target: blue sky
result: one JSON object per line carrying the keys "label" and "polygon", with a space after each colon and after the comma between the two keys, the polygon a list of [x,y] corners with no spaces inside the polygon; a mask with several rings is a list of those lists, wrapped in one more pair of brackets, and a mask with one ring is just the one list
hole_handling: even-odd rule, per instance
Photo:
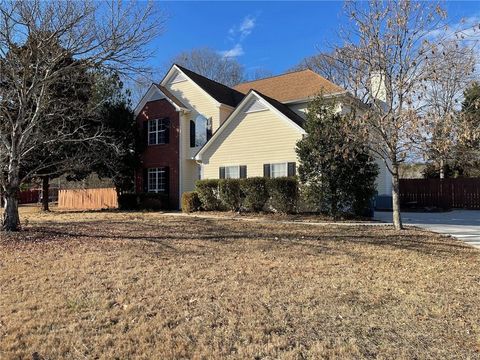
{"label": "blue sky", "polygon": [[[310,2],[177,2],[172,1],[157,4],[169,15],[164,34],[155,41],[156,55],[152,62],[154,67],[163,67],[176,53],[198,47],[209,47],[220,52],[230,51],[230,55],[237,55],[238,61],[244,65],[247,72],[253,71],[257,68],[264,68],[275,74],[281,73],[295,65],[306,56],[313,55],[327,43],[336,41],[336,32],[344,19],[342,12],[343,2],[324,1]],[[480,2],[472,1],[445,2],[451,24],[459,22],[462,17],[480,16]]]}

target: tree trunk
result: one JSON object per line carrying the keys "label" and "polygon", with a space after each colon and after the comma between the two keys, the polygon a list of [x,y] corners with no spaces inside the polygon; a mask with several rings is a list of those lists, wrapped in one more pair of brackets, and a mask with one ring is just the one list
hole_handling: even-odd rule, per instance
{"label": "tree trunk", "polygon": [[5,191],[4,203],[5,205],[2,222],[2,230],[7,231],[18,231],[20,226],[20,222],[18,208],[18,200],[17,196],[19,189],[18,187],[16,188],[10,188]]}
{"label": "tree trunk", "polygon": [[439,170],[440,179],[442,179],[442,181],[445,177],[445,166],[443,158],[441,159],[440,160],[440,172]]}
{"label": "tree trunk", "polygon": [[45,211],[50,211],[49,208],[49,177],[47,176],[43,176],[42,179],[42,210]]}
{"label": "tree trunk", "polygon": [[392,164],[393,171],[392,176],[392,198],[393,220],[393,224],[396,230],[400,230],[404,228],[402,224],[400,207],[399,180],[398,164]]}

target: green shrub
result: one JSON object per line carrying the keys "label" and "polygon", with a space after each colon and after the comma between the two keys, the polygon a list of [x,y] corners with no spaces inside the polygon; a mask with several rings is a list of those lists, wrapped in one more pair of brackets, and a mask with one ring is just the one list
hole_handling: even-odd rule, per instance
{"label": "green shrub", "polygon": [[240,184],[244,179],[223,179],[219,181],[219,196],[222,203],[226,209],[234,211],[238,211],[242,205],[243,196]]}
{"label": "green shrub", "polygon": [[198,180],[196,183],[196,191],[198,195],[199,199],[201,203],[201,208],[208,211],[219,210],[221,209],[221,204],[219,196],[219,180],[215,179],[209,179],[207,180]]}
{"label": "green shrub", "polygon": [[268,193],[267,189],[266,178],[260,177],[253,177],[244,179],[240,183],[240,188],[243,194],[243,206],[247,211],[256,212],[262,211],[268,199]]}
{"label": "green shrub", "polygon": [[283,177],[281,178],[269,178],[267,182],[267,186],[269,197],[270,197],[269,202],[270,207],[279,212],[284,213],[291,213],[295,212],[299,194],[298,186],[298,182],[296,178],[292,177]]}
{"label": "green shrub", "polygon": [[198,211],[201,205],[200,200],[198,196],[198,193],[194,191],[190,192],[184,192],[182,195],[182,211],[186,213],[195,212],[193,211]]}
{"label": "green shrub", "polygon": [[118,205],[120,210],[138,210],[139,206],[139,202],[138,195],[134,193],[126,193],[118,195]]}

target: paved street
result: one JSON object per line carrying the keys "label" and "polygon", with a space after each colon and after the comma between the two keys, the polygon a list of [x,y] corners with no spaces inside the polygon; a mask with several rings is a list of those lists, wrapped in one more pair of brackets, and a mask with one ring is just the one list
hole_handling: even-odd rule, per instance
{"label": "paved street", "polygon": [[[427,213],[417,212],[403,212],[402,217],[404,224],[412,225],[429,230],[453,236],[458,238],[473,246],[480,248],[480,211],[474,210],[455,210],[448,212]],[[392,222],[392,212],[375,212],[375,219],[385,222]]]}

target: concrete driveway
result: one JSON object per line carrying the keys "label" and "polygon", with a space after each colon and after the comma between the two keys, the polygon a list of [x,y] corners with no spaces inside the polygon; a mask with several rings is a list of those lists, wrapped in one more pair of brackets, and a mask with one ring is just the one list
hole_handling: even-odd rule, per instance
{"label": "concrete driveway", "polygon": [[[404,224],[412,225],[429,230],[458,238],[471,245],[480,248],[480,210],[455,210],[448,212],[431,213],[413,212],[402,212],[402,218]],[[392,212],[375,212],[375,219],[385,222],[392,222]]]}

